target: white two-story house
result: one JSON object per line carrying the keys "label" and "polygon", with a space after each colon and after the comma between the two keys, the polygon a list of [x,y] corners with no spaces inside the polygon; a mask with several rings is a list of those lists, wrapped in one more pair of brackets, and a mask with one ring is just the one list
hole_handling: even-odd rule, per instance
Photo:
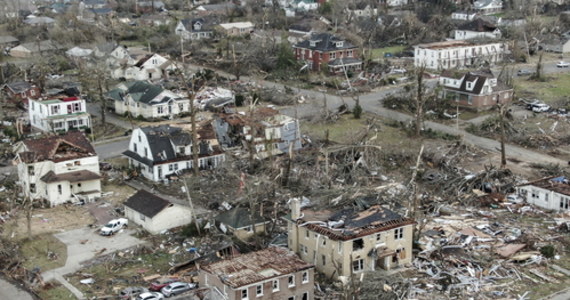
{"label": "white two-story house", "polygon": [[14,151],[16,155],[15,162],[17,166],[19,181],[23,189],[24,196],[35,200],[45,200],[52,206],[68,202],[89,202],[101,195],[100,173],[98,157],[90,142],[82,132],[69,132],[64,135],[25,140],[15,145]]}
{"label": "white two-story house", "polygon": [[207,22],[204,18],[198,18],[196,19],[183,19],[179,21],[175,29],[175,34],[176,34],[187,40],[194,40],[207,39],[213,37],[213,31]]}
{"label": "white two-story house", "polygon": [[503,60],[508,50],[507,45],[503,42],[476,43],[463,40],[453,41],[448,41],[423,44],[414,46],[415,51],[414,66],[419,67],[425,66],[427,69],[440,70],[455,68],[460,68],[473,66],[474,67],[482,65],[493,65]]}
{"label": "white two-story house", "polygon": [[[138,128],[133,131],[130,141],[128,150],[122,153],[129,159],[129,165],[140,170],[140,174],[146,178],[153,181],[166,181],[168,177],[193,168],[192,141],[192,133],[184,128],[165,125],[159,126]],[[210,124],[201,125],[198,131],[198,135],[199,143],[198,147],[199,151],[198,167],[201,169],[209,169],[217,167],[225,160],[225,156],[221,148],[217,143],[213,129]]]}
{"label": "white two-story house", "polygon": [[42,131],[51,132],[66,132],[70,130],[83,130],[91,127],[91,122],[90,115],[87,111],[85,100],[79,97],[70,97],[58,99],[29,99],[28,110],[30,122],[31,126]]}
{"label": "white two-story house", "polygon": [[485,39],[483,38],[492,39],[497,39],[501,37],[501,32],[499,28],[495,25],[490,22],[484,20],[480,18],[474,20],[461,25],[454,31],[454,40],[480,39]]}
{"label": "white two-story house", "polygon": [[564,175],[559,177],[550,177],[537,180],[520,185],[516,187],[517,194],[523,198],[526,202],[546,209],[565,212],[570,211],[570,182]]}
{"label": "white two-story house", "polygon": [[116,88],[108,92],[105,97],[114,102],[115,113],[123,115],[127,113],[134,117],[143,117],[147,119],[172,118],[177,115],[190,111],[190,100],[187,98],[165,89],[158,85],[155,85],[145,81],[133,81],[119,84]]}

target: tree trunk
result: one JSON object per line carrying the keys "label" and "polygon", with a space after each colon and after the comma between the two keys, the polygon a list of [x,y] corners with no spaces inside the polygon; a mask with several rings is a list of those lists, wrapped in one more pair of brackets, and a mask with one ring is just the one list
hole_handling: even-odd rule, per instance
{"label": "tree trunk", "polygon": [[501,168],[506,168],[507,161],[506,161],[505,140],[505,119],[504,121],[505,115],[505,109],[504,105],[500,105],[499,108],[500,118],[501,134],[500,138],[501,154]]}
{"label": "tree trunk", "polygon": [[192,96],[191,99],[190,103],[191,111],[191,117],[192,139],[192,146],[193,168],[193,174],[196,176],[200,175],[199,174],[199,149],[197,133],[196,117],[196,113],[195,108],[193,104],[193,100],[194,96]]}
{"label": "tree trunk", "polygon": [[420,137],[421,133],[423,114],[423,74],[424,68],[420,68],[418,71],[417,76],[417,84],[416,107],[416,128],[415,133],[416,137]]}

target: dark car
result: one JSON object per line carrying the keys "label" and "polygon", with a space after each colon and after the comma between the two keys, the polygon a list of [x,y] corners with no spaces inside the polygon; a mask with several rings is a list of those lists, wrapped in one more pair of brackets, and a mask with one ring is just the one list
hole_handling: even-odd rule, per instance
{"label": "dark car", "polygon": [[179,281],[175,278],[163,277],[157,279],[152,282],[150,287],[149,288],[150,291],[161,291],[161,289],[171,283]]}

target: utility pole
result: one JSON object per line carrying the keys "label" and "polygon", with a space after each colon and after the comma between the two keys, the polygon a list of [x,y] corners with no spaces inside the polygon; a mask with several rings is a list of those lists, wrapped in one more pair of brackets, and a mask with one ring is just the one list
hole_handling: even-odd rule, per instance
{"label": "utility pole", "polygon": [[191,216],[194,221],[198,234],[201,235],[200,227],[198,223],[194,209],[193,203],[189,193],[188,184],[187,186],[186,178],[183,178],[182,182],[184,183],[184,186],[189,203],[189,204],[191,211]]}

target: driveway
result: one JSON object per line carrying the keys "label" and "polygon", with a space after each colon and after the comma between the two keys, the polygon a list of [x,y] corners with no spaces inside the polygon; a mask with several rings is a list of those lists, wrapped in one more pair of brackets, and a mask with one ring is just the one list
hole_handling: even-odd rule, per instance
{"label": "driveway", "polygon": [[97,230],[93,228],[85,227],[53,235],[67,245],[67,260],[65,266],[52,270],[47,271],[42,274],[44,281],[57,280],[69,289],[79,299],[83,298],[81,292],[75,288],[64,279],[63,275],[75,272],[81,269],[81,263],[90,260],[100,253],[103,255],[142,244],[145,242],[132,236],[134,231],[130,229],[122,230],[113,236],[107,237],[99,235]]}

